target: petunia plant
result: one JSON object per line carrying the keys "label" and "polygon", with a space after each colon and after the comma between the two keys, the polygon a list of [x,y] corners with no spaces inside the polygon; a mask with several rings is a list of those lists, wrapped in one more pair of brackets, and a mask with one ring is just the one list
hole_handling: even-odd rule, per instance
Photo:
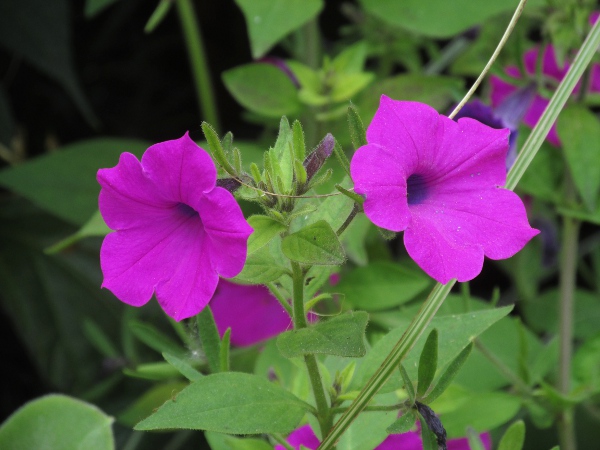
{"label": "petunia plant", "polygon": [[[20,448],[52,441],[65,448],[115,448],[114,440],[128,450],[149,448],[231,450],[446,450],[545,450],[560,442],[560,449],[595,448],[597,428],[589,424],[598,408],[600,345],[597,324],[600,265],[597,226],[600,221],[600,122],[597,116],[599,23],[591,2],[534,2],[529,11],[522,0],[509,20],[514,5],[455,0],[450,8],[443,0],[391,2],[367,0],[340,5],[343,26],[329,21],[334,5],[320,0],[237,0],[230,5],[245,22],[249,38],[246,59],[221,71],[222,92],[210,75],[198,18],[190,0],[160,1],[144,30],[159,33],[171,9],[177,12],[190,62],[201,120],[183,125],[178,116],[149,141],[108,140],[59,151],[0,171],[0,183],[34,203],[0,211],[17,240],[0,249],[0,298],[15,296],[10,313],[30,346],[44,355],[35,362],[41,373],[48,372],[48,385],[89,402],[53,395],[28,403],[0,426],[0,448]],[[34,207],[47,211],[35,225],[22,226],[15,218]],[[38,243],[28,235],[35,226],[69,231],[44,234]],[[16,283],[1,275],[10,267],[3,255],[14,252]],[[169,99],[183,109],[191,96],[191,88]],[[238,33],[234,25],[219,30],[224,41]],[[49,212],[70,225],[67,229],[46,220]],[[247,125],[234,122],[235,103]],[[28,264],[22,264],[38,247],[45,249]],[[21,280],[34,271],[42,274],[31,282]],[[47,321],[59,322],[56,332],[45,327]],[[65,423],[77,425],[71,436]],[[90,354],[103,358],[90,364]]]}

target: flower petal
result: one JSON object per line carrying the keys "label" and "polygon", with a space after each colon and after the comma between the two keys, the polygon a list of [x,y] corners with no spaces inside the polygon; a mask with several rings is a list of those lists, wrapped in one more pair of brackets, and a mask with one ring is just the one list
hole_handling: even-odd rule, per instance
{"label": "flower petal", "polygon": [[225,189],[217,187],[211,191],[204,194],[197,203],[200,215],[209,240],[207,247],[208,254],[204,257],[209,258],[217,272],[227,279],[235,276],[242,270],[246,259],[248,238],[253,231],[245,219],[239,206],[232,195]]}
{"label": "flower petal", "polygon": [[150,221],[160,220],[168,209],[173,206],[173,202],[165,199],[161,190],[150,180],[144,174],[140,163],[134,155],[129,153],[122,153],[119,162],[114,168],[100,169],[97,174],[97,179],[102,188],[99,197],[99,209],[107,225],[114,230],[143,226]]}
{"label": "flower petal", "polygon": [[291,319],[284,309],[266,287],[255,285],[240,285],[221,279],[210,304],[219,333],[222,337],[227,328],[231,328],[231,344],[238,346],[250,346],[279,334],[289,328],[291,324]]}
{"label": "flower petal", "polygon": [[181,202],[193,207],[198,198],[202,197],[203,193],[209,191],[215,187],[217,174],[215,166],[207,152],[202,149],[190,139],[187,132],[182,138],[156,144],[148,148],[142,159],[142,166],[146,175],[160,188],[164,196],[175,202]]}
{"label": "flower petal", "polygon": [[391,434],[375,449],[380,450],[394,450],[398,449],[407,450],[422,450],[423,446],[420,434],[418,431],[410,431],[402,434]]}
{"label": "flower petal", "polygon": [[367,144],[356,151],[351,162],[351,175],[355,185],[355,192],[366,195],[364,206],[365,213],[373,223],[381,227],[395,231],[403,231],[408,224],[410,217],[407,200],[407,188],[405,171],[396,152],[376,144]]}
{"label": "flower petal", "polygon": [[468,281],[480,273],[483,263],[484,254],[492,259],[502,259],[510,257],[523,248],[526,243],[540,232],[529,226],[524,206],[518,196],[512,192],[501,188],[466,191],[459,194],[448,185],[448,190],[443,192],[438,191],[422,204],[411,207],[412,221],[405,233],[404,241],[409,254],[427,273],[438,281],[445,283],[454,277],[461,281]]}

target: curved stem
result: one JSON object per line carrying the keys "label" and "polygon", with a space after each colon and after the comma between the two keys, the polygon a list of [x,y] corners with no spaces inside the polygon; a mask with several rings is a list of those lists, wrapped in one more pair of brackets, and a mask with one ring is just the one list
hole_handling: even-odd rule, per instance
{"label": "curved stem", "polygon": [[177,0],[176,5],[183,32],[192,70],[194,77],[196,93],[200,112],[204,119],[212,125],[216,130],[220,129],[217,105],[213,93],[213,89],[205,51],[198,20],[191,0]]}

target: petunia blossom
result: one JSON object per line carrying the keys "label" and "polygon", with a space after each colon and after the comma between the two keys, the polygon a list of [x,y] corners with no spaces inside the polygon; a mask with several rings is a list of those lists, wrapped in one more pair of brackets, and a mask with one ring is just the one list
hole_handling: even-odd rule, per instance
{"label": "petunia blossom", "polygon": [[[570,65],[567,61],[561,67],[558,63],[553,45],[547,45],[543,51],[541,65],[541,72],[547,82],[553,83],[549,86],[554,89],[567,73]],[[510,95],[519,88],[497,76],[492,75],[490,78],[492,107],[497,107]],[[536,94],[531,104],[523,118],[523,122],[530,127],[535,126],[549,103],[549,99]],[[528,50],[524,55],[523,60],[526,76],[535,80],[538,65],[539,47]],[[600,93],[600,64],[592,63],[591,69],[589,92]],[[554,146],[560,146],[560,142],[554,123],[546,139]],[[522,79],[523,75],[517,66],[510,66],[505,69],[506,74],[515,79]],[[580,89],[578,84],[574,92]]]}
{"label": "petunia blossom", "polygon": [[508,129],[496,130],[469,118],[461,118],[456,122],[437,113],[433,108],[421,103],[398,101],[382,96],[380,105],[367,131],[367,144],[356,151],[351,162],[351,174],[355,184],[355,192],[365,196],[364,212],[371,221],[380,227],[397,232],[404,231],[404,243],[408,253],[423,270],[439,282],[446,283],[453,278],[463,281],[471,280],[481,272],[485,255],[492,259],[508,258],[520,250],[538,231],[530,227],[523,203],[515,193],[500,187],[504,185],[506,177],[505,161],[508,148]]}
{"label": "petunia blossom", "polygon": [[194,143],[186,133],[182,138],[156,144],[148,148],[140,161],[132,154],[123,152],[116,167],[98,170],[97,178],[102,188],[99,197],[99,207],[106,224],[114,231],[105,237],[100,254],[101,267],[104,277],[102,285],[110,290],[123,302],[138,307],[148,302],[154,293],[164,311],[175,320],[181,320],[199,313],[210,300],[217,286],[219,276],[234,277],[242,270],[246,257],[248,237],[253,231],[244,218],[240,208],[231,193],[216,185],[217,171],[208,153]]}
{"label": "petunia blossom", "polygon": [[[406,433],[389,435],[386,439],[375,448],[375,450],[394,450],[398,449],[407,450],[422,450],[423,446],[419,431],[410,431]],[[295,450],[300,450],[300,445],[311,450],[316,450],[321,443],[313,431],[310,425],[307,424],[295,430],[288,436],[287,441]],[[447,450],[471,450],[466,437],[447,440]],[[485,450],[491,450],[491,439],[488,432],[480,434],[480,438],[484,446]],[[279,444],[275,446],[275,450],[286,450],[283,446]]]}
{"label": "petunia blossom", "polygon": [[291,318],[277,300],[265,286],[257,285],[240,285],[221,279],[214,295],[210,302],[210,306],[220,335],[224,334],[227,328],[231,328],[231,343],[236,346],[250,346],[277,335],[289,329],[292,323]]}

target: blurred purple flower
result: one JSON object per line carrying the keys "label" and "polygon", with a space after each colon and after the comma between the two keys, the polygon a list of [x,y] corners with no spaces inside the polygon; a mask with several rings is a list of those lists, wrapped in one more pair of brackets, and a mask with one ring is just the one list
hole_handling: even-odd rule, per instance
{"label": "blurred purple flower", "polygon": [[106,224],[115,231],[105,237],[100,254],[100,259],[104,280],[101,287],[109,288],[122,302],[139,307],[148,302],[154,293],[160,305],[167,314],[178,321],[196,314],[206,306],[215,291],[220,276],[235,277],[242,269],[245,263],[248,237],[252,232],[233,196],[226,190],[216,186],[217,172],[209,155],[192,141],[186,133],[182,138],[153,145],[144,153],[141,162],[131,153],[123,153],[116,167],[98,170],[97,178],[102,188],[99,197],[99,207]]}
{"label": "blurred purple flower", "polygon": [[[559,67],[553,45],[547,45],[542,52],[541,71],[545,78],[545,82],[549,81],[558,84],[566,74],[571,64],[565,62],[563,66]],[[508,96],[517,91],[518,87],[492,74],[490,78],[491,90],[491,101],[494,108],[502,104]],[[550,101],[537,93],[523,118],[523,122],[530,127],[534,127]],[[539,50],[536,46],[525,53],[523,60],[526,73],[525,75],[535,81]],[[600,92],[600,64],[592,64],[590,83],[589,88],[590,92]],[[560,146],[560,141],[554,123],[546,139],[554,146]],[[506,74],[516,79],[522,79],[523,75],[517,66],[510,66],[505,69]],[[577,85],[574,92],[578,92],[581,86]]]}
{"label": "blurred purple flower", "polygon": [[[422,450],[423,448],[419,430],[401,434],[389,435],[382,443],[377,446],[375,450]],[[310,450],[315,450],[319,447],[320,442],[314,433],[311,427],[307,424],[295,430],[288,436],[287,441],[295,450],[299,450],[301,445]],[[467,438],[448,439],[447,446],[448,450],[471,450]],[[491,450],[491,439],[489,433],[483,433],[479,436],[486,450]],[[276,445],[274,450],[286,450],[282,445]]]}
{"label": "blurred purple flower", "polygon": [[240,285],[221,279],[214,295],[210,302],[210,306],[220,335],[223,336],[227,328],[231,328],[231,343],[236,346],[250,346],[284,332],[291,327],[292,321],[288,314],[265,286],[257,285]]}
{"label": "blurred purple flower", "polygon": [[498,187],[505,184],[506,175],[505,162],[508,145],[508,130],[496,130],[469,118],[463,118],[456,122],[437,113],[433,108],[420,103],[396,101],[382,95],[380,106],[367,131],[367,144],[356,151],[351,163],[351,172],[356,192],[365,196],[364,211],[371,221],[380,227],[399,232],[404,231],[404,242],[408,253],[426,273],[443,284],[454,278],[463,281],[471,280],[480,273],[485,255],[492,259],[508,258],[520,250],[538,231],[529,226],[523,203],[514,192]]}

